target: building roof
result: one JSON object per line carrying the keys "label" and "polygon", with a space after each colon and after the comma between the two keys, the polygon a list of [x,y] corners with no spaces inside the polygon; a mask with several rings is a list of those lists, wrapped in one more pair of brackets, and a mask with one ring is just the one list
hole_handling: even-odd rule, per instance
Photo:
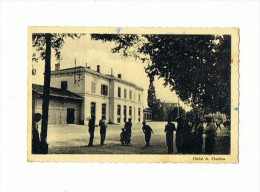
{"label": "building roof", "polygon": [[146,112],[151,112],[153,111],[149,108],[144,108],[143,111]]}
{"label": "building roof", "polygon": [[133,83],[120,78],[116,77],[112,75],[104,74],[101,73],[91,69],[88,67],[76,66],[78,67],[67,68],[54,71],[51,71],[51,73],[52,75],[59,74],[73,73],[84,72],[89,73],[96,76],[104,78],[109,80],[113,80],[127,84],[136,88],[136,89],[143,90],[145,90],[141,87],[140,87]]}
{"label": "building roof", "polygon": [[[84,99],[80,96],[67,90],[65,90],[58,88],[50,87],[50,96],[57,97],[59,97],[69,99],[79,100],[83,100]],[[41,95],[43,95],[43,87],[44,89],[43,85],[33,84],[32,85],[32,90],[38,94]]]}

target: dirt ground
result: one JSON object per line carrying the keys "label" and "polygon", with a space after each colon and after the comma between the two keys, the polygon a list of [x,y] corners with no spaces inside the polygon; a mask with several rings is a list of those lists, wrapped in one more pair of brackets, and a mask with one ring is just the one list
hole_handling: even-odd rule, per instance
{"label": "dirt ground", "polygon": [[[154,131],[151,138],[151,147],[145,147],[145,142],[141,124],[133,124],[132,130],[132,134],[131,143],[129,146],[121,146],[120,139],[121,127],[122,129],[123,125],[108,125],[105,144],[104,146],[100,146],[100,140],[99,127],[96,127],[95,134],[94,143],[94,147],[87,147],[89,139],[88,127],[85,125],[71,125],[49,126],[48,133],[49,154],[167,154],[166,137],[165,139],[164,127],[167,122],[147,122],[147,124],[151,126]],[[222,130],[218,130],[218,136],[216,140],[216,145],[214,154],[228,154],[230,151],[230,142],[229,131],[222,126]],[[176,147],[174,141],[174,153],[177,153]]]}

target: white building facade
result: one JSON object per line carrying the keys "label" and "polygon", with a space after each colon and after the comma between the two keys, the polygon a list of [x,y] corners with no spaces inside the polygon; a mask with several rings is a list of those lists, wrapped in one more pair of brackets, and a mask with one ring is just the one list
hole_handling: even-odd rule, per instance
{"label": "white building facade", "polygon": [[54,87],[68,90],[79,95],[83,98],[83,103],[81,107],[81,112],[80,121],[87,125],[89,118],[93,115],[96,119],[96,123],[104,116],[107,122],[114,123],[124,123],[128,118],[132,118],[132,122],[138,123],[143,121],[143,88],[139,87],[133,83],[122,79],[122,75],[120,74],[116,77],[111,74],[109,75],[100,73],[100,68],[98,65],[96,72],[88,67],[78,67],[70,68],[59,70],[59,66],[57,66],[55,71],[51,71],[51,86]]}

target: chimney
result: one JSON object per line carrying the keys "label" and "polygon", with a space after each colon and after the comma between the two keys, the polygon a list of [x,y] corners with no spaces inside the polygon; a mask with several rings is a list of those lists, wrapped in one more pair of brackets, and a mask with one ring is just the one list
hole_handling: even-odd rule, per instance
{"label": "chimney", "polygon": [[97,72],[100,73],[100,65],[97,65]]}
{"label": "chimney", "polygon": [[120,74],[118,74],[118,78],[122,79],[122,75]]}
{"label": "chimney", "polygon": [[59,64],[55,64],[55,71],[59,71],[60,69],[60,64],[58,63]]}

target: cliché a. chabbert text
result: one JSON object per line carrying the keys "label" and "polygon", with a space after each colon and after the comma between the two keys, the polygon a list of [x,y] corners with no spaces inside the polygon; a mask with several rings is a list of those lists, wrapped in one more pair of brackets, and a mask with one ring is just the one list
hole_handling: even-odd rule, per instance
{"label": "clich\u00e9 a. chabbert text", "polygon": [[202,160],[206,161],[210,160],[215,161],[223,161],[226,159],[222,157],[193,157],[192,159],[195,161],[204,161]]}

